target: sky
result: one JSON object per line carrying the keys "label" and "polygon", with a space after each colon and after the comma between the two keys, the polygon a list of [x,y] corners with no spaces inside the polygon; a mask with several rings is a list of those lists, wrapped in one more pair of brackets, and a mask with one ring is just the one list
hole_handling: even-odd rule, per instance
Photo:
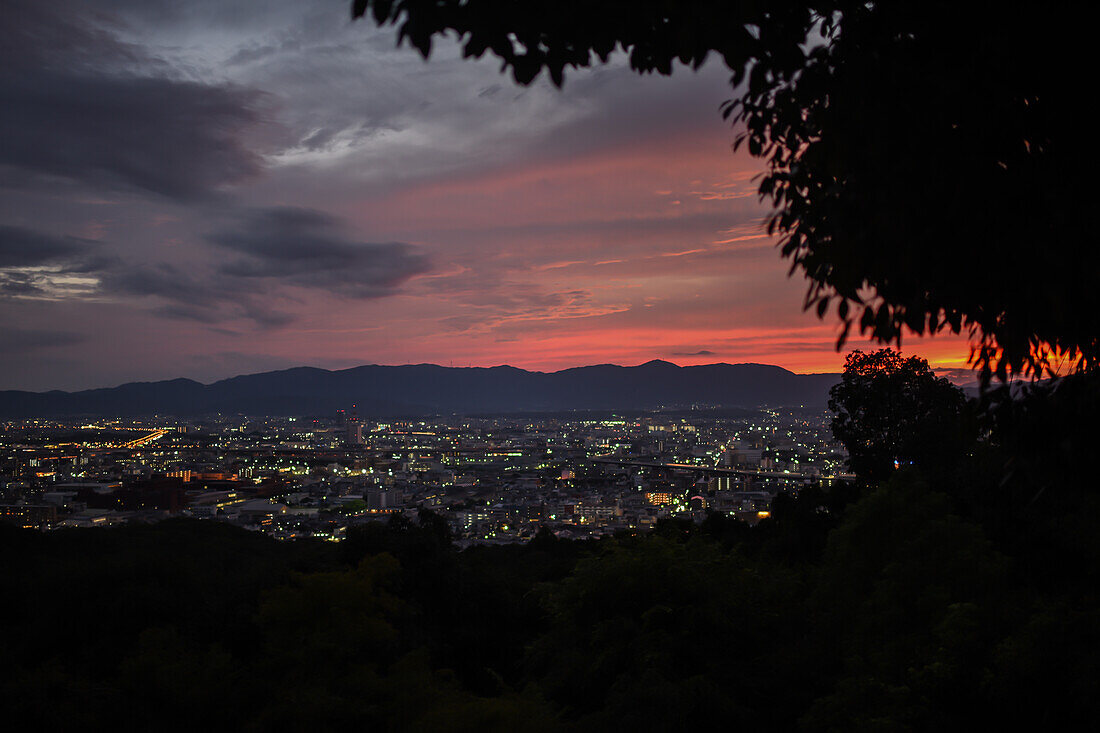
{"label": "sky", "polygon": [[[348,0],[112,0],[52,2],[5,0],[0,19],[0,389],[79,389],[179,377],[208,382],[234,375],[304,365],[338,369],[363,364],[437,363],[446,366],[514,366],[545,371],[597,363],[772,363],[800,373],[841,370],[848,348],[877,348],[856,335],[840,353],[835,348],[838,324],[801,310],[807,283],[784,262],[761,226],[769,211],[754,193],[761,163],[730,148],[735,133],[718,112],[730,96],[729,71],[714,58],[696,73],[681,67],[670,77],[633,75],[622,60],[569,75],[561,91],[544,79],[517,88],[492,59],[462,60],[454,42],[441,42],[429,62],[395,43],[395,31],[351,20]],[[969,348],[959,336],[904,343],[943,370],[964,368]]]}

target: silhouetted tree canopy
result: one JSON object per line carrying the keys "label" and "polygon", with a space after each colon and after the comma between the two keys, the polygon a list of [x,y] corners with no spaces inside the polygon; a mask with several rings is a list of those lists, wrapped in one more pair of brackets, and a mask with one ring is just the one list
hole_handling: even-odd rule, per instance
{"label": "silhouetted tree canopy", "polygon": [[832,423],[834,436],[848,449],[851,469],[862,478],[876,482],[888,476],[897,463],[933,470],[954,464],[966,445],[963,415],[966,399],[962,392],[945,379],[936,377],[925,360],[918,357],[904,357],[894,350],[884,349],[871,353],[855,351],[848,355],[841,382],[831,388],[829,406],[835,413]]}
{"label": "silhouetted tree canopy", "polygon": [[590,731],[747,728],[756,731],[992,729],[1087,730],[1100,712],[1100,604],[1096,603],[1096,503],[1048,506],[1041,531],[990,538],[984,526],[957,513],[958,502],[914,472],[900,471],[857,498],[852,491],[806,487],[774,506],[772,518],[751,526],[714,513],[704,524],[669,522],[650,534],[626,532],[599,540],[457,547],[433,538],[433,520],[373,522],[358,528],[354,547],[306,540],[285,543],[216,522],[169,520],[156,525],[32,532],[0,523],[0,548],[11,593],[0,606],[0,621],[9,632],[0,643],[0,701],[11,720],[34,720],[38,730],[192,730],[216,727],[235,730]]}
{"label": "silhouetted tree canopy", "polygon": [[722,109],[742,130],[735,141],[768,164],[758,192],[775,206],[768,228],[779,235],[781,254],[810,280],[805,305],[823,316],[832,309],[842,322],[841,344],[852,326],[883,343],[899,342],[903,333],[968,332],[984,375],[1052,371],[1052,357],[1083,371],[1100,361],[1100,340],[1093,315],[1100,301],[1094,270],[1084,265],[1094,239],[1089,220],[1091,186],[1084,184],[1095,157],[1080,121],[1092,51],[1091,26],[1071,11],[1016,12],[998,4],[916,0],[883,3],[845,0],[784,3],[717,0],[354,0],[351,15],[397,26],[399,39],[428,57],[435,35],[457,34],[467,57],[495,54],[519,84],[530,84],[544,68],[556,86],[564,83],[565,70],[607,61],[616,49],[626,52],[634,71],[670,74],[675,61],[697,68],[714,52],[731,68],[735,96]]}

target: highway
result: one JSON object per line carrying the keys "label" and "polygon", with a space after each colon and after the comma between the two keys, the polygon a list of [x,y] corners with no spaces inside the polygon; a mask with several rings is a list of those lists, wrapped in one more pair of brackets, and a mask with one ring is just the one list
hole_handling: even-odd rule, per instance
{"label": "highway", "polygon": [[120,447],[129,449],[141,447],[162,437],[169,431],[161,429],[156,429],[141,437],[123,444]]}

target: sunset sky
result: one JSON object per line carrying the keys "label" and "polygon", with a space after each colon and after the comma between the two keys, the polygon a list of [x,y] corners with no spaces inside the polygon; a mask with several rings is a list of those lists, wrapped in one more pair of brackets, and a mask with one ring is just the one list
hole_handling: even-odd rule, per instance
{"label": "sunset sky", "polygon": [[[350,20],[348,0],[202,1],[102,0],[95,2],[5,2],[0,18],[0,389],[72,389],[184,376],[203,381],[296,365],[338,368],[364,364],[512,365],[541,371],[597,363],[635,364],[659,357],[679,364],[763,362],[800,372],[839,371],[845,358],[834,347],[838,324],[801,311],[805,281],[793,278],[760,225],[767,212],[754,194],[759,162],[730,150],[734,133],[717,110],[730,95],[729,72],[715,60],[696,73],[680,68],[671,78],[633,75],[621,59],[599,70],[573,73],[560,91],[542,79],[529,88],[515,87],[492,60],[461,61],[453,46],[443,44],[429,62],[395,44],[394,31]],[[963,367],[969,350],[958,337],[906,344],[938,367]],[[857,337],[851,348],[873,348]]]}

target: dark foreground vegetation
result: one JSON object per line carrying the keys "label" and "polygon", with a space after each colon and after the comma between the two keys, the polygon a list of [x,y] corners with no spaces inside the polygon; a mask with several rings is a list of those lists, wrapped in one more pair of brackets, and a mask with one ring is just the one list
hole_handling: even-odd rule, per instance
{"label": "dark foreground vegetation", "polygon": [[[86,729],[395,730],[685,730],[716,726],[749,730],[868,730],[987,729],[1020,724],[1046,730],[1076,728],[1100,714],[1100,544],[1095,529],[1100,513],[1090,464],[1079,460],[1098,435],[1090,420],[1100,401],[1096,380],[1077,376],[1009,400],[1002,391],[972,403],[943,396],[919,365],[881,354],[855,357],[834,396],[842,431],[875,424],[874,405],[888,406],[907,429],[855,436],[853,459],[879,470],[882,456],[901,456],[900,466],[873,480],[779,497],[771,518],[754,527],[714,514],[700,525],[668,519],[651,534],[573,543],[543,532],[531,544],[453,549],[445,523],[431,513],[362,526],[343,543],[279,543],[217,523],[175,520],[152,526],[36,533],[3,528],[5,600],[1,607],[2,704],[7,714],[46,728]],[[867,405],[854,398],[885,383],[899,390]],[[904,398],[931,393],[935,409]]]}

